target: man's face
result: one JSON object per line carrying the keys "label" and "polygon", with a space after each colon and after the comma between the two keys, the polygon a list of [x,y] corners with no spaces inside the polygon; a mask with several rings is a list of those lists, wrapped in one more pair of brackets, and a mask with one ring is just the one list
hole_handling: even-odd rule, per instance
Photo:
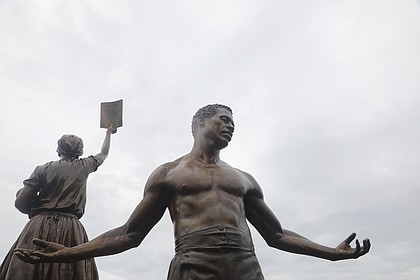
{"label": "man's face", "polygon": [[205,137],[214,142],[216,148],[221,149],[225,148],[231,140],[233,135],[234,128],[234,124],[232,114],[227,110],[220,107],[215,115],[205,120],[204,123],[203,132]]}

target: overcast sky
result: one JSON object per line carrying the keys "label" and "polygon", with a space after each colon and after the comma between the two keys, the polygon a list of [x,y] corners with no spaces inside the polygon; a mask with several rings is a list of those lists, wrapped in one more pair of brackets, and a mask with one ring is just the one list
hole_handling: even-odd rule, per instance
{"label": "overcast sky", "polygon": [[[212,102],[226,104],[233,109],[236,128],[232,142],[221,154],[222,160],[255,176],[263,189],[266,201],[286,228],[293,230],[317,242],[335,247],[354,230],[360,239],[371,238],[372,252],[357,260],[333,262],[282,252],[268,247],[251,226],[258,257],[267,280],[406,280],[420,279],[418,248],[420,241],[420,144],[420,0],[353,0],[165,1],[161,0],[149,1],[0,0],[0,120],[2,129],[0,171],[2,229],[0,233],[0,258],[4,257],[28,219],[14,208],[14,194],[37,165],[57,159],[56,142],[63,134],[72,133],[84,138],[86,156],[99,152],[106,131],[98,127],[100,102],[124,99],[124,126],[113,136],[110,154],[103,166],[89,177],[87,213],[81,220],[91,238],[124,222],[142,197],[144,184],[151,172],[159,165],[189,152],[192,144],[189,121],[197,109]],[[167,213],[139,247],[115,256],[96,258],[103,280],[165,279],[174,248],[171,222]]]}

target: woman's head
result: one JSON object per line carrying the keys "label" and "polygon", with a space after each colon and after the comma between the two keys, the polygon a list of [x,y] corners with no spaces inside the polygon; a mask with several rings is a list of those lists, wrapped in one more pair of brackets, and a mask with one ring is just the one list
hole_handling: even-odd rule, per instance
{"label": "woman's head", "polygon": [[75,135],[65,134],[58,140],[57,145],[58,143],[57,152],[60,157],[62,156],[66,156],[73,157],[77,158],[83,154],[83,146],[84,148],[83,142],[81,138]]}

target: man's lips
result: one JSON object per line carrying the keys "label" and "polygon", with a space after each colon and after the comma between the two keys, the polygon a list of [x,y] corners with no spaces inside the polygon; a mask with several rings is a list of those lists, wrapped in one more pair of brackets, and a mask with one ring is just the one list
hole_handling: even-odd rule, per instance
{"label": "man's lips", "polygon": [[223,131],[221,133],[224,135],[230,136],[228,137],[231,139],[233,135],[233,133],[229,131]]}

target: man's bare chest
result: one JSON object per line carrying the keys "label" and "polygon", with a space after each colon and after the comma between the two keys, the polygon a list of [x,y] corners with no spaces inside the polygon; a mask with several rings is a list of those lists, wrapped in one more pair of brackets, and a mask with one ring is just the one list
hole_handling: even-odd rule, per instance
{"label": "man's bare chest", "polygon": [[250,184],[247,178],[239,171],[231,167],[209,166],[196,166],[180,165],[169,172],[167,178],[175,193],[179,195],[190,195],[204,193],[220,192],[230,194],[239,197],[243,197]]}

